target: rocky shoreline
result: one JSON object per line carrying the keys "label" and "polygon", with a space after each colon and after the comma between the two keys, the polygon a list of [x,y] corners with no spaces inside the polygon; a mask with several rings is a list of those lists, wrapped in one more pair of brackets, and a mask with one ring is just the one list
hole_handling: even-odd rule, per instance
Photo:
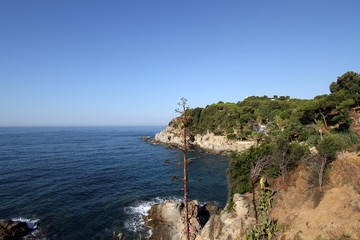
{"label": "rocky shoreline", "polygon": [[[199,202],[195,200],[189,203],[189,212],[190,232],[192,240],[230,240],[241,239],[244,234],[251,229],[256,220],[250,204],[250,199],[245,195],[235,194],[233,199],[234,203],[234,210],[230,212],[223,210],[217,206],[208,203],[203,206],[199,206]],[[144,217],[145,225],[151,227],[152,233],[150,240],[160,239],[169,240],[185,240],[184,209],[184,203],[173,200],[168,200],[159,204],[153,205],[149,211],[147,216]]]}
{"label": "rocky shoreline", "polygon": [[[194,146],[207,152],[214,154],[219,154],[230,155],[232,151],[244,151],[257,143],[254,141],[228,140],[226,136],[218,135],[213,134],[215,133],[208,132],[204,134],[191,135],[187,137],[189,142]],[[171,145],[179,147],[183,146],[183,130],[169,126],[166,129],[156,134],[154,139],[150,142],[153,144]]]}

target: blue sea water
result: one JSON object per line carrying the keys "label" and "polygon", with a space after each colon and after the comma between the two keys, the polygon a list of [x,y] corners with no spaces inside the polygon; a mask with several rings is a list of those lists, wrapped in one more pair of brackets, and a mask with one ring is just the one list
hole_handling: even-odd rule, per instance
{"label": "blue sea water", "polygon": [[[148,229],[143,225],[142,217],[152,205],[167,199],[182,199],[181,183],[171,181],[171,175],[183,175],[183,170],[177,165],[162,163],[166,159],[176,161],[182,158],[182,152],[177,149],[169,150],[160,145],[152,145],[141,140],[140,136],[153,136],[164,128],[160,127],[33,127],[35,128],[20,127],[18,128],[0,128],[0,219],[20,219],[25,220],[36,229],[32,234],[39,239],[63,239],[67,240],[94,239],[112,239],[113,232],[122,232],[127,239],[137,239],[140,232],[144,238],[148,233]],[[204,158],[194,160],[189,169],[189,178],[196,179],[202,177],[202,181],[190,184],[189,199],[197,199],[202,203],[210,201],[223,207],[227,199],[227,183],[225,170],[229,167],[229,159],[224,156],[208,155]],[[196,152],[189,154],[195,156]]]}

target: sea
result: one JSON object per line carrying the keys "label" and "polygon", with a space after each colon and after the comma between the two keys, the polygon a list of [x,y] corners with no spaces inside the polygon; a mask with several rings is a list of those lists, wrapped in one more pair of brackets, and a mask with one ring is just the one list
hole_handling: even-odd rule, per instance
{"label": "sea", "polygon": [[[66,240],[113,239],[113,234],[119,237],[119,233],[128,240],[148,237],[151,232],[145,225],[142,218],[153,205],[168,199],[183,200],[182,183],[171,180],[172,176],[181,176],[184,170],[177,164],[165,164],[164,160],[176,162],[182,159],[182,152],[178,149],[169,149],[161,145],[153,145],[139,138],[147,135],[152,137],[166,127],[2,127],[0,131],[0,220],[9,219],[27,222],[34,231],[24,239],[61,239]],[[229,157],[208,154],[203,158],[195,159],[189,167],[189,179],[197,179],[201,177],[201,181],[189,183],[189,199],[198,199],[201,205],[209,202],[224,207],[226,203],[228,194],[226,171],[229,166]],[[197,157],[199,153],[189,151],[189,157]]]}

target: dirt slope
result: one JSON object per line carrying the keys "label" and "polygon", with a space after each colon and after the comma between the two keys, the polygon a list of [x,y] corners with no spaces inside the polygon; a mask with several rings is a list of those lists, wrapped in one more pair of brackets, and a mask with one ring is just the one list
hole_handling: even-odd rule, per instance
{"label": "dirt slope", "polygon": [[277,219],[282,233],[280,239],[297,239],[312,240],[318,238],[331,240],[348,239],[360,239],[360,157],[355,153],[341,153],[336,161],[332,163],[329,169],[323,192],[319,192],[318,188],[311,187],[307,180],[307,170],[303,167],[299,167],[290,178],[289,183],[286,188],[280,179],[272,184],[280,191],[274,196],[274,203],[271,215]]}

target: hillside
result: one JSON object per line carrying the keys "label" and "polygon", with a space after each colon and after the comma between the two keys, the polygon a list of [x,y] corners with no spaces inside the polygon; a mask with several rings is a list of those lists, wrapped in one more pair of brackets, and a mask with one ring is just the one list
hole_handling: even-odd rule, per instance
{"label": "hillside", "polygon": [[183,140],[183,129],[186,128],[188,145],[213,153],[227,154],[231,156],[230,168],[227,173],[229,178],[229,199],[226,208],[218,215],[210,218],[202,230],[198,232],[197,239],[276,239],[360,239],[360,230],[358,226],[360,221],[360,180],[358,176],[360,161],[358,154],[360,129],[360,74],[353,72],[347,72],[329,85],[330,93],[318,96],[311,100],[292,99],[288,96],[258,97],[249,97],[237,103],[225,103],[221,102],[201,108],[187,109],[184,124],[181,117],[173,119],[165,130],[157,134],[153,142],[168,145],[182,146]]}
{"label": "hillside", "polygon": [[281,233],[282,239],[326,239],[330,240],[349,239],[360,239],[360,177],[358,174],[360,171],[360,158],[357,153],[344,152],[339,154],[337,160],[330,164],[327,179],[322,192],[312,186],[308,181],[307,169],[300,165],[289,178],[288,187],[284,188],[280,179],[272,183],[272,187],[281,189],[274,196],[274,203],[271,212],[271,217],[278,220],[278,224]]}
{"label": "hillside", "polygon": [[[348,72],[337,78],[337,82],[332,82],[329,87],[331,93],[318,96],[311,100],[292,99],[288,96],[259,97],[255,96],[248,97],[242,101],[235,103],[228,103],[220,102],[209,105],[204,108],[187,109],[186,113],[187,117],[186,126],[188,133],[190,142],[196,140],[198,141],[200,136],[210,134],[223,137],[221,141],[226,145],[230,145],[235,142],[246,141],[257,143],[273,141],[280,134],[285,134],[289,141],[307,142],[312,147],[316,145],[325,133],[336,133],[349,131],[354,132],[351,126],[352,121],[359,122],[359,118],[354,116],[359,105],[360,78],[359,74],[354,72]],[[170,133],[154,138],[161,143],[176,144],[181,136],[183,126],[181,120],[181,116],[170,121],[168,129],[163,132]],[[236,148],[229,147],[231,150]],[[231,141],[225,142],[226,139]]]}

